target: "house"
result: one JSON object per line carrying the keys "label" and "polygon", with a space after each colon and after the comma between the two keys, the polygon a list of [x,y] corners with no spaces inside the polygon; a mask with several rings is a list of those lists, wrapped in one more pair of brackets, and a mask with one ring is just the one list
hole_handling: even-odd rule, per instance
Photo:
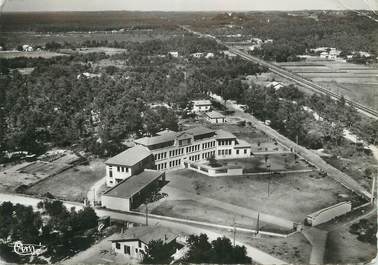
{"label": "house", "polygon": [[206,54],[205,58],[207,59],[214,58],[214,53],[210,53],[210,52]]}
{"label": "house", "polygon": [[243,157],[249,157],[251,154],[251,145],[247,143],[236,138],[236,136],[229,132],[224,130],[217,130],[216,133],[217,145],[215,158],[220,159],[238,158]]}
{"label": "house", "polygon": [[320,53],[320,58],[322,58],[327,59],[328,57],[328,52],[324,51]]}
{"label": "house", "polygon": [[211,123],[216,123],[216,124],[220,123],[224,123],[225,121],[225,116],[220,113],[215,111],[210,111],[212,112],[207,112],[205,115],[207,120]]}
{"label": "house", "polygon": [[193,105],[193,112],[204,112],[209,111],[212,105],[211,101],[209,100],[194,100],[192,101]]}
{"label": "house", "polygon": [[104,207],[115,210],[124,211],[130,211],[138,207],[145,202],[147,197],[154,191],[159,190],[165,183],[165,173],[159,171],[147,169],[141,173],[130,177],[122,181],[112,188],[106,191],[101,197],[101,205]]}
{"label": "house", "polygon": [[105,161],[106,169],[106,185],[109,187],[113,187],[122,181],[132,176],[142,172],[147,168],[154,168],[154,163],[152,153],[148,148],[139,145],[128,149],[113,157]]}
{"label": "house", "polygon": [[226,57],[231,58],[235,58],[237,55],[227,50],[223,51],[223,53]]}
{"label": "house", "polygon": [[26,44],[22,46],[22,50],[26,52],[32,52],[33,51],[33,47],[29,45]]}
{"label": "house", "polygon": [[271,81],[273,82],[269,82],[266,86],[266,88],[274,88],[276,91],[286,86],[283,83],[275,81]]}
{"label": "house", "polygon": [[201,58],[205,55],[201,52],[199,52],[191,54],[192,57],[197,58]]}
{"label": "house", "polygon": [[179,57],[179,53],[176,51],[172,51],[168,53],[169,55],[175,58],[178,58]]}
{"label": "house", "polygon": [[125,234],[118,235],[118,238],[111,240],[112,249],[115,253],[127,256],[129,258],[134,259],[140,263],[143,259],[144,255],[147,251],[149,242],[154,241],[162,240],[166,244],[172,245],[180,249],[182,246],[176,243],[176,239],[179,235],[172,230],[168,228],[160,226],[149,226],[147,227],[137,227],[127,230]]}

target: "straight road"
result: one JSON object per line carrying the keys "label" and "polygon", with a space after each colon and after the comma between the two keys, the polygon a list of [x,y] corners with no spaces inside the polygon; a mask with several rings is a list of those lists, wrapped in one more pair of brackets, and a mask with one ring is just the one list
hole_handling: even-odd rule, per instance
{"label": "straight road", "polygon": [[[181,26],[181,28],[193,34],[206,38],[210,38],[216,41],[220,44],[228,48],[230,52],[235,54],[246,60],[254,62],[267,67],[270,71],[296,83],[313,91],[319,93],[331,96],[332,99],[339,100],[342,96],[338,94],[324,88],[315,83],[289,71],[279,66],[261,59],[257,57],[253,56],[225,43],[218,39],[214,36],[207,34],[205,34],[191,30],[188,26]],[[362,104],[349,99],[345,98],[346,103],[355,107],[358,111],[367,116],[371,118],[378,119],[378,111]]]}
{"label": "straight road", "polygon": [[[198,234],[203,233],[207,234],[210,240],[214,240],[218,237],[225,236],[231,238],[231,232],[209,229],[203,226],[199,226],[166,220],[161,219],[150,216],[147,223],[151,226],[157,225],[169,227],[176,229],[188,234]],[[244,242],[236,240],[235,243],[238,245],[244,245],[247,251],[247,255],[251,257],[256,262],[262,264],[287,264],[287,262],[279,259],[252,246],[251,246]],[[99,217],[105,216],[109,216],[113,219],[122,220],[131,222],[145,224],[145,217],[141,215],[136,215],[124,212],[117,212],[104,209],[95,209],[96,213]],[[13,203],[17,203],[36,208],[37,204],[42,200],[33,197],[15,194],[0,193],[0,202],[9,201]],[[64,205],[69,209],[73,207],[77,209],[82,209],[83,205],[79,203],[64,201]]]}
{"label": "straight road", "polygon": [[[329,176],[342,185],[348,189],[354,192],[367,199],[370,199],[371,195],[367,190],[362,187],[359,183],[349,176],[325,162],[321,157],[312,151],[302,146],[298,145],[294,142],[279,133],[278,132],[257,119],[252,115],[239,110],[235,105],[230,102],[225,102],[223,101],[219,103],[225,104],[228,109],[235,111],[234,116],[252,123],[256,128],[265,132],[271,137],[276,139],[277,141],[286,146],[293,149],[298,155],[315,165],[320,169],[328,173]],[[213,97],[214,99],[219,101],[219,97]]]}

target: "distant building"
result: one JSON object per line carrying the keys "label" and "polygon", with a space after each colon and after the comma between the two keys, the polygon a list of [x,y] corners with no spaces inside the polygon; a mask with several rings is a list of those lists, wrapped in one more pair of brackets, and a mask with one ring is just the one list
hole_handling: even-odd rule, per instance
{"label": "distant building", "polygon": [[233,53],[229,52],[231,51],[226,50],[224,51],[223,52],[223,53],[226,57],[231,58],[235,58],[237,55]]}
{"label": "distant building", "polygon": [[129,258],[137,260],[138,262],[142,261],[143,257],[146,252],[148,248],[148,242],[153,241],[162,240],[164,244],[169,244],[177,247],[176,239],[179,235],[175,233],[170,229],[165,227],[157,226],[150,226],[146,227],[140,227],[132,228],[126,231],[126,234],[120,234],[118,239],[111,240],[112,250],[119,254],[125,255]]}
{"label": "distant building", "polygon": [[225,121],[225,116],[220,113],[215,111],[210,111],[212,112],[207,112],[205,115],[207,120],[211,123],[216,123],[216,124],[220,123],[224,123]]}
{"label": "distant building", "polygon": [[197,58],[201,58],[205,55],[201,52],[199,52],[191,54],[192,57]]}
{"label": "distant building", "polygon": [[32,52],[33,51],[33,47],[29,45],[26,44],[22,46],[22,50],[26,52]]}
{"label": "distant building", "polygon": [[286,86],[283,83],[275,81],[271,81],[273,82],[269,82],[266,86],[268,88],[274,88],[276,91]]}
{"label": "distant building", "polygon": [[147,148],[139,145],[128,149],[117,155],[105,161],[106,169],[106,186],[113,187],[122,181],[132,176],[142,172],[146,168],[153,168],[154,164],[153,157],[151,151]]}
{"label": "distant building", "polygon": [[205,58],[210,59],[210,58],[214,58],[214,53],[210,53],[210,52],[206,54]]}
{"label": "distant building", "polygon": [[169,55],[175,58],[178,58],[179,57],[179,53],[176,51],[172,51],[168,53]]}
{"label": "distant building", "polygon": [[146,169],[141,173],[130,177],[126,179],[119,183],[115,186],[104,193],[101,198],[101,205],[104,207],[115,210],[126,211],[130,211],[138,207],[145,202],[147,197],[154,191],[159,190],[165,183],[165,173],[159,171]]}
{"label": "distant building", "polygon": [[193,105],[193,112],[203,112],[210,111],[212,105],[210,100],[194,100],[192,101]]}

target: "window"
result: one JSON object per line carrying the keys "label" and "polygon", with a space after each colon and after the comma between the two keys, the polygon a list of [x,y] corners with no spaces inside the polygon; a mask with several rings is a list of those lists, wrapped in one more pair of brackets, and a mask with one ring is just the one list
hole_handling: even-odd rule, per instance
{"label": "window", "polygon": [[120,172],[120,166],[117,166],[117,171]]}
{"label": "window", "polygon": [[142,241],[138,241],[138,247],[141,248],[142,247],[141,242]]}
{"label": "window", "polygon": [[124,253],[126,254],[130,254],[130,246],[126,246],[125,244],[124,249]]}
{"label": "window", "polygon": [[244,149],[244,154],[247,154],[247,149]]}
{"label": "window", "polygon": [[112,178],[113,176],[112,172],[112,168],[113,167],[109,166],[109,177]]}
{"label": "window", "polygon": [[236,150],[236,154],[239,155],[239,150]]}
{"label": "window", "polygon": [[120,243],[116,242],[116,249],[120,249],[121,248]]}

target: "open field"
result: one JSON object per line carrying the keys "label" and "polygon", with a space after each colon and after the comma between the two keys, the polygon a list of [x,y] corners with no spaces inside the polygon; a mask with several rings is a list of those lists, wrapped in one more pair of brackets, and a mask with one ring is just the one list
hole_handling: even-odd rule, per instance
{"label": "open field", "polygon": [[[273,176],[247,176],[219,177],[215,178],[185,169],[167,173],[168,184],[161,190],[169,195],[164,199],[156,202],[151,205],[152,212],[172,216],[177,216],[190,219],[195,218],[216,222],[222,221],[228,225],[232,224],[235,213],[230,214],[220,209],[222,202],[288,219],[295,222],[302,222],[307,214],[343,200],[351,200],[357,203],[353,194],[328,177],[320,177],[317,173]],[[237,217],[236,223],[248,220]],[[256,222],[250,221],[250,227],[254,228]],[[211,198],[214,202],[208,202],[205,198]],[[191,198],[192,202],[188,204],[187,198]],[[345,195],[347,199],[340,197]]]}
{"label": "open field", "polygon": [[62,49],[58,50],[62,53],[67,54],[81,53],[79,54],[98,53],[104,53],[107,55],[112,55],[126,52],[128,50],[119,48],[103,47],[81,47],[83,48],[71,49]]}
{"label": "open field", "polygon": [[378,69],[376,65],[368,66],[364,65],[360,65],[338,61],[327,60],[316,57],[309,57],[306,61],[283,63],[277,63],[277,64],[290,71],[313,81],[326,88],[338,94],[343,95],[347,98],[377,109],[378,107]]}
{"label": "open field", "polygon": [[73,168],[67,170],[61,173],[49,178],[37,184],[26,190],[26,194],[31,194],[42,195],[48,192],[57,198],[68,200],[81,202],[87,197],[87,193],[90,188],[94,183],[100,179],[105,176],[105,167],[102,160],[94,160],[89,163],[89,165],[80,165]]}
{"label": "open field", "polygon": [[[325,263],[336,263],[343,264],[347,263],[351,264],[360,263],[369,263],[372,259],[376,257],[377,253],[377,245],[366,242],[362,242],[358,240],[357,235],[350,233],[350,228],[352,224],[346,226],[342,226],[335,230],[328,233],[327,248],[326,247]],[[375,225],[375,234],[376,232],[376,214],[371,217],[367,219],[371,224]]]}
{"label": "open field", "polygon": [[38,57],[45,58],[50,58],[60,56],[66,56],[65,54],[47,51],[34,51],[30,52],[16,51],[0,51],[0,59],[2,58],[9,59],[22,57],[31,58],[40,58]]}

